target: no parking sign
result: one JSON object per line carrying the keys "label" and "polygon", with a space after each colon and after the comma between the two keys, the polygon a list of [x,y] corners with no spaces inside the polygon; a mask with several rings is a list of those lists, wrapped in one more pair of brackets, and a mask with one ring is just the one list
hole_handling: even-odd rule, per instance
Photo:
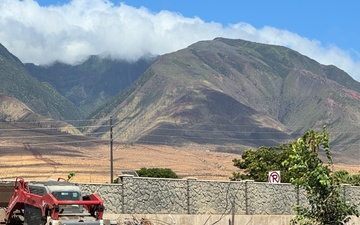
{"label": "no parking sign", "polygon": [[268,177],[268,179],[269,183],[280,183],[281,180],[280,171],[270,171]]}

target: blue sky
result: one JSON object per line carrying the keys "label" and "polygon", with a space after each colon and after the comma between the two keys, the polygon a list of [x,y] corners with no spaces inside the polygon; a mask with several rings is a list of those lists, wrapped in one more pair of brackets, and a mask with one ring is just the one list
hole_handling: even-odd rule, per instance
{"label": "blue sky", "polygon": [[[257,28],[261,28],[265,26],[270,26],[290,31],[311,39],[316,39],[320,41],[325,45],[336,45],[349,51],[354,50],[360,53],[360,44],[359,37],[360,33],[359,18],[360,1],[355,0],[345,1],[323,0],[270,0],[265,0],[261,1],[257,0],[248,1],[234,0],[225,0],[219,1],[215,0],[184,0],[180,1],[168,0],[130,0],[123,2],[136,7],[144,6],[155,12],[158,12],[165,9],[171,11],[178,12],[187,17],[192,17],[197,16],[208,22],[219,22],[225,25],[243,22],[248,23]],[[122,1],[112,1],[117,4]]]}
{"label": "blue sky", "polygon": [[[333,64],[344,70],[356,79],[360,81],[360,43],[358,37],[360,33],[359,19],[357,17],[360,1],[352,0],[347,1],[323,0],[312,1],[308,0],[271,0],[254,0],[250,1],[230,0],[122,0],[116,0],[107,1],[101,0],[23,0],[0,0],[0,26],[5,28],[0,31],[0,42],[23,61],[39,64],[46,64],[56,60],[72,63],[80,61],[89,54],[101,54],[134,60],[146,54],[163,54],[183,48],[197,41],[211,39],[218,36],[244,39],[263,43],[283,45],[298,51],[324,64]],[[30,48],[25,52],[23,47],[30,44]]]}

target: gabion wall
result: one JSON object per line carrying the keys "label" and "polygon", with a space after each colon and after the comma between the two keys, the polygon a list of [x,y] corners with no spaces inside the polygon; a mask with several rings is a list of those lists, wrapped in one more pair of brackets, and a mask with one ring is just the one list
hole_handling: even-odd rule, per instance
{"label": "gabion wall", "polygon": [[[202,181],[194,179],[171,179],[143,178],[128,176],[120,177],[120,184],[79,184],[85,194],[96,193],[104,200],[104,204],[108,213],[125,214],[225,214],[233,213],[240,215],[289,215],[294,214],[292,206],[297,204],[306,205],[307,201],[305,197],[304,192],[295,190],[293,186],[289,184],[274,184],[249,181],[241,181],[237,182],[229,181]],[[360,187],[355,187],[344,184],[343,189],[344,195],[352,202],[356,204],[360,207]]]}

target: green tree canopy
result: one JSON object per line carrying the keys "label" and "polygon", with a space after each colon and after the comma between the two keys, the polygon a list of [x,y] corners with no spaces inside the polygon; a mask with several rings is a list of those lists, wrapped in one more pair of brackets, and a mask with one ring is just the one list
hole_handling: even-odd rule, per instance
{"label": "green tree canopy", "polygon": [[348,171],[344,170],[334,171],[334,178],[337,183],[342,184],[349,184],[353,186],[360,186],[360,174],[350,174]]}
{"label": "green tree canopy", "polygon": [[266,182],[268,179],[268,172],[280,170],[281,172],[281,178],[282,182],[290,182],[290,178],[293,176],[291,171],[288,170],[288,166],[281,163],[286,160],[291,152],[291,145],[284,145],[269,147],[261,147],[256,150],[246,149],[242,154],[242,159],[233,159],[233,165],[241,169],[244,169],[244,173],[234,172],[232,177],[229,179],[233,180],[242,180],[249,179],[254,180],[258,182]]}
{"label": "green tree canopy", "polygon": [[165,178],[178,178],[178,177],[175,172],[168,168],[141,168],[141,169],[136,171],[139,176],[142,177],[148,177]]}
{"label": "green tree canopy", "polygon": [[[231,179],[233,181],[250,179],[259,182],[268,182],[268,175],[269,171],[281,171],[281,182],[286,183],[290,183],[290,179],[301,175],[307,170],[290,170],[291,165],[282,163],[289,159],[290,155],[293,155],[293,146],[297,144],[295,140],[294,142],[277,146],[265,147],[263,146],[255,150],[248,149],[243,152],[240,159],[236,158],[232,160],[234,166],[244,171],[242,172],[233,172]],[[334,177],[338,184],[349,184],[355,186],[360,186],[360,174],[350,174],[345,170],[341,170],[334,172]],[[322,163],[317,154],[319,149],[316,149],[316,154],[317,159],[315,163],[320,162]],[[315,131],[308,131],[309,134],[305,134],[303,138],[310,134],[315,134]],[[308,155],[303,157],[310,157],[309,152]]]}

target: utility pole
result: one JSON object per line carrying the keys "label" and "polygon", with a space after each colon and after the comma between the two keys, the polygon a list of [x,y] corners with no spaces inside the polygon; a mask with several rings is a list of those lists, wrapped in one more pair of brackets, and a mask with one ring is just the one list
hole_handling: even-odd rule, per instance
{"label": "utility pole", "polygon": [[113,129],[112,124],[112,117],[110,117],[110,122],[109,120],[110,128],[110,175],[111,179],[110,183],[113,183],[114,182],[113,177],[113,134],[112,127]]}
{"label": "utility pole", "polygon": [[234,199],[232,202],[232,216],[231,225],[234,225],[235,223],[235,196]]}

